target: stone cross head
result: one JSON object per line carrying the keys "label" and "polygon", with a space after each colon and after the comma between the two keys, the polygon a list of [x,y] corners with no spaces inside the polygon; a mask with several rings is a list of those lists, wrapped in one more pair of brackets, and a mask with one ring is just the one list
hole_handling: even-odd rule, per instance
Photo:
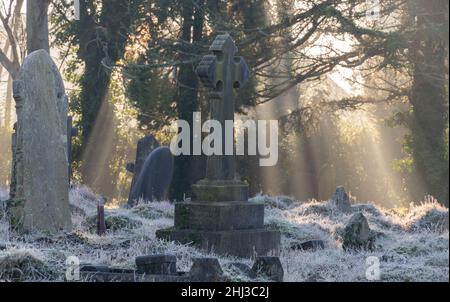
{"label": "stone cross head", "polygon": [[216,98],[223,98],[231,93],[232,88],[241,88],[247,83],[249,76],[249,69],[245,61],[242,57],[235,55],[238,50],[232,38],[227,34],[217,36],[210,48],[213,54],[205,55],[196,69],[197,74],[205,86],[214,90]]}

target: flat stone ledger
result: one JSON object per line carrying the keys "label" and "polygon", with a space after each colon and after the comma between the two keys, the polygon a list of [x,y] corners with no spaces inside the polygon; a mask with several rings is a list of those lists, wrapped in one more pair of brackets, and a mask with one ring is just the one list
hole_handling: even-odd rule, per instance
{"label": "flat stone ledger", "polygon": [[192,186],[192,200],[199,202],[216,202],[239,201],[248,201],[248,185],[243,182],[235,180],[230,180],[216,181],[204,179],[205,180],[201,180]]}

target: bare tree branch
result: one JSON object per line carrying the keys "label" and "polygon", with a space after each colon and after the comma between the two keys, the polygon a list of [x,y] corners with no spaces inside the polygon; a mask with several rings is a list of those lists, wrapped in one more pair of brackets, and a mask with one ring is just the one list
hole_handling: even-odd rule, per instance
{"label": "bare tree branch", "polygon": [[11,22],[12,5],[14,1],[11,0],[9,8],[7,12],[3,13],[0,10],[0,19],[5,30],[7,34],[8,41],[7,42],[9,45],[11,50],[12,58],[10,59],[5,52],[0,49],[0,62],[11,75],[14,79],[20,67],[20,54],[16,37],[15,36],[15,31],[17,31],[18,26],[20,23],[20,14],[24,1],[25,0],[17,0],[16,4],[14,8],[13,17]]}

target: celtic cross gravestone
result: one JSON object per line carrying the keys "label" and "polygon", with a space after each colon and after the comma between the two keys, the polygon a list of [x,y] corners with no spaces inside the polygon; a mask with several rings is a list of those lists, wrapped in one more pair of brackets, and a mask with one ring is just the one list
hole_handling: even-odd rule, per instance
{"label": "celtic cross gravestone", "polygon": [[[206,177],[192,186],[193,195],[191,202],[180,202],[175,205],[175,224],[174,228],[158,230],[156,234],[158,238],[176,241],[183,243],[192,243],[203,249],[223,255],[231,255],[239,257],[250,257],[258,255],[277,254],[280,242],[280,235],[278,231],[268,230],[264,227],[264,203],[248,202],[248,185],[235,177],[235,160],[233,152],[227,152],[226,145],[227,136],[223,131],[222,136],[222,153],[209,156],[207,160],[207,166]],[[210,89],[209,94],[211,102],[211,118],[220,122],[224,131],[224,124],[234,120],[234,89],[240,88],[247,82],[249,75],[249,70],[243,58],[236,56],[237,48],[234,42],[228,34],[218,35],[210,48],[212,54],[204,56],[196,71],[205,86]],[[231,136],[231,145],[234,150],[234,140]]]}

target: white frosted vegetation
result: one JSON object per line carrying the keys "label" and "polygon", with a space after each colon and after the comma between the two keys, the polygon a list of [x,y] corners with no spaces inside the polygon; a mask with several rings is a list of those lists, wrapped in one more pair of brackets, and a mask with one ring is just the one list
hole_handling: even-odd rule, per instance
{"label": "white frosted vegetation", "polygon": [[[377,256],[380,260],[381,280],[386,281],[449,281],[449,232],[444,226],[448,210],[431,200],[407,209],[386,210],[372,204],[353,205],[355,211],[362,211],[366,217],[372,230],[377,232],[376,249],[370,252],[344,252],[341,246],[341,234],[352,213],[342,214],[329,203],[313,201],[304,204],[288,197],[257,196],[250,201],[263,201],[266,205],[266,223],[268,227],[280,229],[282,236],[282,248],[280,256],[285,272],[285,281],[366,281],[366,257]],[[62,233],[49,237],[45,234],[36,233],[20,236],[10,231],[9,224],[2,214],[0,221],[0,280],[63,280],[65,272],[65,261],[68,256],[77,256],[82,263],[106,265],[124,268],[134,268],[134,258],[141,255],[160,253],[169,253],[177,256],[177,270],[188,271],[194,257],[214,256],[189,246],[161,241],[155,238],[155,230],[173,226],[173,205],[167,202],[158,202],[147,204],[141,204],[131,209],[107,207],[105,211],[110,228],[105,236],[100,237],[95,234],[95,223],[96,207],[99,197],[84,187],[71,189],[70,198],[75,231],[69,234]],[[235,270],[226,267],[226,263],[237,261],[250,265],[254,262],[250,259],[238,259],[219,257],[220,262],[229,278],[238,281],[248,281],[247,277]],[[290,246],[295,243],[312,239],[322,239],[326,248],[313,251],[292,250]],[[6,248],[1,250],[1,243]]]}

